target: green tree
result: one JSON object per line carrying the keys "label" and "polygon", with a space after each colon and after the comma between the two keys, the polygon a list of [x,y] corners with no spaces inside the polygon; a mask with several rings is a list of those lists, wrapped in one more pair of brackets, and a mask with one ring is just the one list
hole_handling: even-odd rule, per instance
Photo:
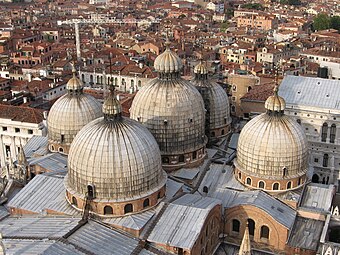
{"label": "green tree", "polygon": [[332,28],[338,30],[340,33],[340,16],[334,16],[330,18],[331,29]]}
{"label": "green tree", "polygon": [[244,4],[240,7],[242,8],[247,9],[264,10],[264,8],[261,4],[257,3],[246,3],[248,4]]}
{"label": "green tree", "polygon": [[318,30],[322,30],[329,29],[331,26],[331,21],[328,15],[324,13],[320,13],[314,18],[313,23],[313,27],[314,29],[320,31]]}
{"label": "green tree", "polygon": [[222,23],[221,23],[220,27],[220,31],[223,32],[225,32],[228,27],[229,27],[229,23],[227,21]]}

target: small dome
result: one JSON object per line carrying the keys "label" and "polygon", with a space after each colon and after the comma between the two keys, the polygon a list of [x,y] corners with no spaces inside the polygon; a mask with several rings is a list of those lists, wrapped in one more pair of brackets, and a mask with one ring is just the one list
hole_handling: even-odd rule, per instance
{"label": "small dome", "polygon": [[[160,152],[157,143],[150,132],[142,125],[135,121],[128,118],[123,117],[113,109],[119,109],[119,107],[107,107],[117,100],[111,95],[104,104],[103,110],[110,109],[109,112],[104,113],[104,117],[96,119],[87,125],[78,133],[71,146],[68,158],[68,163],[67,190],[75,196],[83,199],[88,189],[88,185],[92,185],[95,190],[94,201],[99,203],[103,202],[107,204],[114,202],[124,202],[144,198],[162,189],[165,185],[166,179],[166,175],[162,168]],[[107,114],[112,117],[107,119]]]}
{"label": "small dome", "polygon": [[74,68],[73,72],[73,76],[68,82],[66,86],[67,90],[69,91],[73,91],[82,90],[83,88],[83,84],[76,76],[76,72]]}
{"label": "small dome", "polygon": [[[49,112],[47,122],[48,127],[49,149],[52,151],[59,151],[67,154],[69,147],[77,133],[78,133],[80,129],[93,120],[102,116],[102,106],[95,98],[82,92],[82,87],[77,87],[81,82],[74,76],[69,82],[70,86],[67,85],[68,93],[59,98],[52,106]],[[70,87],[74,88],[70,89]]]}
{"label": "small dome", "polygon": [[169,42],[166,42],[166,50],[155,59],[154,63],[154,67],[157,72],[162,73],[171,73],[180,72],[182,68],[182,62],[181,60],[176,53],[170,50]]}
{"label": "small dome", "polygon": [[[283,108],[284,100],[277,98],[277,89],[275,95],[270,97],[269,102],[270,107],[267,112],[260,115],[251,120],[243,127],[238,141],[237,152],[237,159],[235,163],[236,168],[246,176],[256,179],[275,181],[286,181],[284,187],[280,188],[282,190],[289,189],[285,187],[292,188],[301,184],[299,178],[306,175],[308,164],[308,149],[306,136],[300,125],[292,118],[283,114]],[[251,185],[256,187],[257,182],[253,181]],[[272,109],[276,112],[280,112],[280,114],[272,114]],[[273,186],[267,185],[266,189],[270,190]],[[295,184],[288,184],[289,180]]]}
{"label": "small dome", "polygon": [[208,74],[208,70],[205,64],[201,61],[200,62],[200,63],[195,66],[194,71],[195,74]]}
{"label": "small dome", "polygon": [[107,118],[110,116],[120,116],[122,111],[122,107],[118,100],[112,95],[110,95],[105,101],[103,105],[103,113],[106,118]]}
{"label": "small dome", "polygon": [[282,97],[278,96],[278,88],[279,87],[275,86],[274,91],[274,95],[273,95],[269,97],[268,98],[265,103],[265,108],[269,111],[276,112],[280,112],[284,111],[286,105],[285,101]]}

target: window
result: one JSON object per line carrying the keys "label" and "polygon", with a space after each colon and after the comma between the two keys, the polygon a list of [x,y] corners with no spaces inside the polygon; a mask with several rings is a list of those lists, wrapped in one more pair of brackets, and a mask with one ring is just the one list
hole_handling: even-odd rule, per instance
{"label": "window", "polygon": [[211,137],[215,137],[215,132],[213,130],[211,133]]}
{"label": "window", "polygon": [[110,206],[105,206],[104,209],[104,215],[112,215],[113,213],[113,208]]}
{"label": "window", "polygon": [[250,178],[248,177],[246,180],[246,184],[249,185],[251,185],[252,182]]}
{"label": "window", "polygon": [[250,236],[254,236],[255,228],[255,221],[251,219],[248,219],[248,224],[249,234]]}
{"label": "window", "polygon": [[326,123],[324,123],[322,127],[321,134],[321,140],[322,142],[326,142],[328,128],[328,124]]}
{"label": "window", "polygon": [[291,189],[291,182],[290,180],[287,184],[287,189]]}
{"label": "window", "polygon": [[328,154],[324,154],[323,159],[323,167],[327,167],[328,165],[328,161],[329,157]]}
{"label": "window", "polygon": [[287,174],[287,168],[285,167],[282,169],[283,173],[283,177],[285,177]]}
{"label": "window", "polygon": [[297,123],[301,125],[301,120],[299,119],[297,119]]}
{"label": "window", "polygon": [[184,162],[184,155],[180,155],[179,158],[179,162]]}
{"label": "window", "polygon": [[262,189],[264,189],[265,185],[263,181],[259,181],[258,187]]}
{"label": "window", "polygon": [[78,206],[77,203],[77,199],[74,197],[72,197],[72,205],[75,205],[77,207]]}
{"label": "window", "polygon": [[206,186],[203,187],[203,192],[206,193],[208,193],[208,187]]}
{"label": "window", "polygon": [[269,237],[269,228],[266,226],[262,226],[261,229],[260,234],[260,238],[264,238],[268,239]]}
{"label": "window", "polygon": [[54,151],[55,149],[53,145],[51,145],[51,150]]}
{"label": "window", "polygon": [[61,142],[64,142],[65,138],[64,134],[61,134]]}
{"label": "window", "polygon": [[169,158],[167,157],[163,157],[162,160],[163,165],[164,164],[168,164],[169,162]]}
{"label": "window", "polygon": [[273,186],[273,190],[279,190],[279,183],[274,183]]}
{"label": "window", "polygon": [[28,129],[28,134],[33,134],[33,130],[32,129]]}
{"label": "window", "polygon": [[314,162],[317,163],[318,163],[319,159],[318,158],[314,158]]}
{"label": "window", "polygon": [[143,204],[143,208],[145,208],[149,206],[150,204],[149,198],[148,198],[144,200]]}
{"label": "window", "polygon": [[336,132],[336,125],[334,124],[332,124],[330,130],[330,143],[334,143],[335,142]]}
{"label": "window", "polygon": [[7,127],[2,127],[3,132],[4,131],[7,131]]}
{"label": "window", "polygon": [[240,221],[236,219],[233,219],[232,222],[232,231],[237,232],[241,231],[240,230]]}
{"label": "window", "polygon": [[197,152],[195,150],[193,153],[193,159],[196,159],[197,157]]}
{"label": "window", "polygon": [[241,179],[241,172],[238,173],[238,178]]}
{"label": "window", "polygon": [[126,214],[132,212],[133,212],[133,205],[131,204],[126,204],[124,208],[124,214]]}
{"label": "window", "polygon": [[20,128],[15,128],[15,132],[18,133],[20,132]]}
{"label": "window", "polygon": [[88,185],[87,187],[87,191],[88,197],[91,198],[89,199],[94,198],[94,186],[92,185]]}
{"label": "window", "polygon": [[59,152],[63,152],[63,148],[61,147],[59,147]]}

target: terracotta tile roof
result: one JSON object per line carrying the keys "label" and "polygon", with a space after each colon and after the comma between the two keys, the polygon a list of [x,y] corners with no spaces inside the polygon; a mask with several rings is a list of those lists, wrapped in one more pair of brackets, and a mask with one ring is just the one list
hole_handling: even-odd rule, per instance
{"label": "terracotta tile roof", "polygon": [[43,111],[38,109],[28,107],[5,105],[0,104],[0,118],[6,119],[10,119],[13,121],[25,122],[30,123],[34,123],[38,124],[42,122],[44,118],[43,117]]}
{"label": "terracotta tile roof", "polygon": [[273,91],[275,84],[273,83],[269,84],[266,84],[262,85],[254,86],[254,88],[252,89],[241,98],[241,101],[254,101],[265,102],[269,96],[273,95]]}

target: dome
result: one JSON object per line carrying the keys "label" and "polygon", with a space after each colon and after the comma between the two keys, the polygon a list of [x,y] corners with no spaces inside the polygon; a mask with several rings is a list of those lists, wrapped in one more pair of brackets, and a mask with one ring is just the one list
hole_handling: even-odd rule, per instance
{"label": "dome", "polygon": [[194,71],[195,74],[208,74],[208,70],[205,64],[201,61],[200,62],[200,63],[195,66]]}
{"label": "dome", "polygon": [[206,134],[209,138],[210,142],[216,142],[220,138],[228,135],[230,131],[231,121],[229,103],[228,95],[227,94],[220,85],[215,82],[208,77],[208,70],[205,64],[201,60],[200,63],[195,66],[194,73],[195,75],[191,83],[196,86],[196,87],[201,94],[203,98],[205,106],[206,112]]}
{"label": "dome", "polygon": [[67,84],[67,93],[58,99],[52,106],[49,112],[47,121],[48,127],[49,149],[52,151],[57,151],[65,153],[68,153],[69,147],[74,138],[81,128],[93,120],[101,116],[102,116],[101,104],[93,97],[82,92],[82,85],[79,79],[74,75]]}
{"label": "dome", "polygon": [[301,185],[305,180],[308,164],[308,154],[307,139],[305,134],[300,125],[293,119],[285,115],[283,111],[285,103],[282,98],[278,98],[276,89],[274,96],[268,98],[266,104],[267,112],[256,117],[247,123],[243,128],[239,137],[237,149],[237,159],[235,163],[239,180],[249,186],[260,188],[267,190],[285,190],[295,188]]}
{"label": "dome", "polygon": [[[151,206],[157,204],[159,198],[163,197],[165,193],[166,174],[162,169],[160,152],[157,143],[150,132],[142,125],[135,121],[121,116],[121,107],[117,107],[120,103],[113,96],[109,96],[103,106],[104,117],[99,118],[86,125],[78,134],[75,138],[71,146],[68,158],[68,172],[66,184],[69,200],[72,201],[74,196],[77,199],[84,200],[90,185],[93,193],[92,210],[96,213],[101,214],[105,214],[104,205],[114,208],[111,214],[116,215],[121,215],[125,213],[123,208],[131,201],[131,206],[142,199],[142,205],[145,199],[149,199],[148,205]],[[134,205],[135,209],[130,212],[136,212],[140,206]],[[141,208],[145,208],[145,204]]]}
{"label": "dome", "polygon": [[[204,130],[205,126],[205,112],[203,99],[195,87],[188,81],[182,79],[178,73],[172,68],[168,70],[174,70],[167,75],[163,75],[163,73],[159,73],[159,77],[152,80],[138,91],[133,101],[130,111],[130,117],[142,123],[148,128],[155,138],[161,151],[163,166],[166,170],[174,169],[186,166],[190,166],[201,163],[206,154],[205,149],[206,139]],[[165,52],[175,57],[175,59],[179,59],[176,54],[167,49]],[[167,65],[167,63],[162,64]]]}
{"label": "dome", "polygon": [[286,106],[285,101],[282,97],[278,96],[277,91],[278,93],[278,88],[277,85],[274,89],[274,95],[270,96],[266,101],[265,104],[265,108],[270,111],[275,111],[279,112],[284,111],[285,107]]}
{"label": "dome", "polygon": [[166,42],[166,50],[155,59],[154,63],[154,67],[157,72],[162,73],[168,73],[179,72],[182,68],[182,62],[180,58],[179,58],[177,54],[170,50],[169,42]]}

